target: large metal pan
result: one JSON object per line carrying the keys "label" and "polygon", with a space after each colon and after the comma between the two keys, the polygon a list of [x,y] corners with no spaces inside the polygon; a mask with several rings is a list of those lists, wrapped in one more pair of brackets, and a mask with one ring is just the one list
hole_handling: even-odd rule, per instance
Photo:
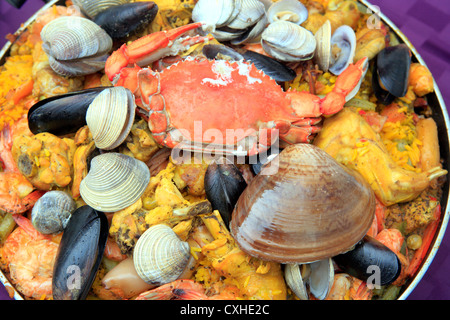
{"label": "large metal pan", "polygon": [[[403,288],[398,299],[403,300],[407,298],[424,276],[433,260],[438,250],[445,233],[449,221],[450,211],[448,206],[449,194],[449,180],[444,185],[443,195],[441,202],[443,212],[439,227],[436,234],[431,247],[418,272]],[[427,95],[428,102],[433,111],[433,117],[437,124],[441,155],[444,161],[443,166],[448,170],[450,151],[449,128],[450,122],[447,110],[440,90],[435,81],[435,92]],[[426,65],[423,59],[408,39],[391,20],[378,10],[380,9],[366,0],[357,0],[363,5],[373,12],[377,14],[382,21],[389,26],[398,37],[400,41],[406,43],[409,47],[412,53],[412,60]],[[55,4],[59,4],[63,5],[65,1],[61,0],[51,0],[31,17],[14,33],[18,35],[26,29],[36,18],[38,14]],[[13,291],[15,300],[23,300],[23,298],[14,288],[3,273],[0,270],[0,283],[7,287],[9,291]],[[12,42],[7,42],[0,52],[0,66],[4,63],[9,53]]]}

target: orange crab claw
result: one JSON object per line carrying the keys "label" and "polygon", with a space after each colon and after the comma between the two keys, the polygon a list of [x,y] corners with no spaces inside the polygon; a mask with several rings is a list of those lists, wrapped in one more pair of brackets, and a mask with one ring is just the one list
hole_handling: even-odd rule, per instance
{"label": "orange crab claw", "polygon": [[199,36],[179,38],[188,31],[201,27],[202,23],[192,23],[172,30],[156,32],[143,37],[136,40],[127,45],[123,44],[119,49],[112,53],[106,62],[105,71],[110,81],[125,67],[133,64],[137,64],[142,66],[147,65],[165,56],[174,55],[194,44],[213,39],[211,36]]}

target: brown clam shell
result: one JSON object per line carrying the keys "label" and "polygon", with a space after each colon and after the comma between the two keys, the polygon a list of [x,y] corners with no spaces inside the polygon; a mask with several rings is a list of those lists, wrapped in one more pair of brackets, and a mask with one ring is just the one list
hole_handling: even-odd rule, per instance
{"label": "brown clam shell", "polygon": [[302,263],[311,262],[334,256],[347,251],[365,236],[372,223],[375,211],[375,196],[370,187],[359,174],[341,165],[324,151],[316,146],[307,144],[297,144],[285,148],[271,163],[271,171],[278,162],[278,173],[265,175],[264,170],[252,180],[240,197],[235,208],[230,226],[232,234],[240,248],[250,255],[261,259],[285,263]]}

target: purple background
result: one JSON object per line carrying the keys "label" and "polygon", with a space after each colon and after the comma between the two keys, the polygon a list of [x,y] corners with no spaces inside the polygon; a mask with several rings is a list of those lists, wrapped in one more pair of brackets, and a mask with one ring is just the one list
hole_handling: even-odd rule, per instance
{"label": "purple background", "polygon": [[[450,81],[450,26],[450,1],[446,0],[372,0],[371,3],[380,7],[382,13],[391,19],[409,39],[424,59],[433,74],[447,105],[450,106],[450,92],[447,88]],[[426,299],[445,300],[450,299],[450,278],[448,274],[450,270],[450,231],[447,231],[436,255],[425,276],[408,298],[410,300]],[[21,9],[15,9],[4,0],[0,0],[0,49],[6,42],[4,36],[9,33],[14,33],[19,27],[21,23],[25,21],[45,3],[39,0],[28,0]],[[0,300],[9,299],[4,288],[0,283]]]}

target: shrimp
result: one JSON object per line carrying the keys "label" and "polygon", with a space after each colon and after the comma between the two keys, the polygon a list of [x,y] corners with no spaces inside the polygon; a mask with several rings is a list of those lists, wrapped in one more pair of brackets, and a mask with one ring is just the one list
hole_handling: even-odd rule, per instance
{"label": "shrimp", "polygon": [[4,171],[0,173],[0,210],[1,210],[15,214],[23,213],[32,207],[37,200],[42,196],[44,192],[39,190],[33,191],[34,189],[33,185],[21,174],[14,160],[11,152],[12,142],[12,133],[20,128],[18,127],[11,129],[7,124],[0,133],[0,156]]}
{"label": "shrimp", "polygon": [[35,299],[52,299],[52,280],[53,268],[56,257],[61,235],[47,236],[41,234],[33,227],[30,220],[20,215],[14,215],[14,219],[19,227],[14,230],[7,238],[4,245],[1,249],[1,263],[10,273],[10,277],[17,290],[21,292],[24,296]]}
{"label": "shrimp", "polygon": [[345,273],[340,273],[335,275],[333,285],[326,299],[327,300],[370,300],[372,297],[372,291],[367,287],[366,283],[360,280]]}
{"label": "shrimp", "polygon": [[219,293],[210,295],[203,287],[201,284],[189,279],[180,279],[163,285],[151,290],[141,293],[135,300],[233,300],[241,296],[237,287],[228,285],[223,288]]}

